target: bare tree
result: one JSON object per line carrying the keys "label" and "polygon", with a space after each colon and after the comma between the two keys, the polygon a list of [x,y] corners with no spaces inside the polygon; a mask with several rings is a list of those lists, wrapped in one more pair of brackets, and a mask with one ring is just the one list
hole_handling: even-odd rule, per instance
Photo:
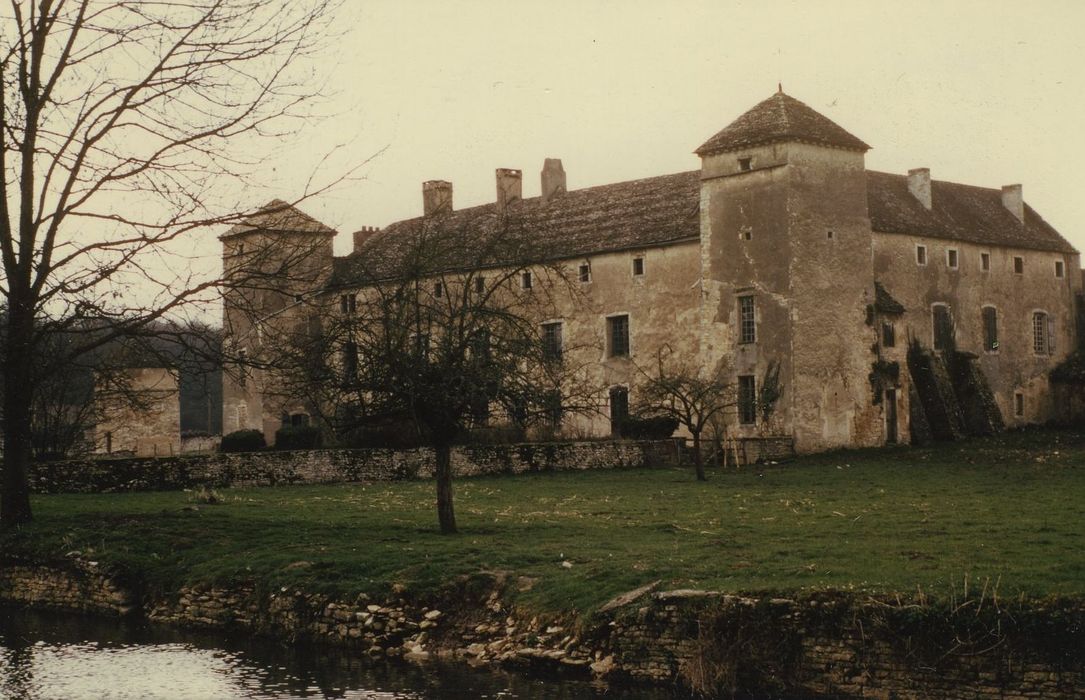
{"label": "bare tree", "polygon": [[[14,525],[31,519],[26,469],[31,455],[31,407],[42,378],[33,361],[50,334],[72,331],[74,340],[65,357],[75,359],[200,297],[216,284],[190,273],[172,278],[180,265],[156,261],[178,237],[237,218],[237,207],[222,201],[222,185],[253,170],[257,161],[239,155],[259,137],[294,130],[312,92],[312,76],[296,72],[297,61],[313,53],[325,32],[333,0],[303,0],[271,6],[258,0],[36,0],[12,0],[0,31],[0,113],[3,119],[0,149],[3,195],[0,199],[0,253],[3,265],[2,291],[8,307],[2,362],[4,382],[4,458],[0,502],[0,525]],[[86,319],[109,321],[110,333],[79,334]]]}
{"label": "bare tree", "polygon": [[541,322],[558,314],[558,304],[577,304],[577,291],[560,263],[547,262],[547,252],[537,249],[512,218],[477,220],[466,216],[417,219],[403,230],[387,231],[353,259],[344,279],[334,280],[318,324],[297,322],[288,350],[281,346],[262,366],[278,375],[278,391],[307,396],[307,403],[340,433],[398,421],[412,425],[420,442],[434,447],[438,520],[442,533],[457,532],[452,489],[451,446],[472,428],[500,420],[524,428],[559,425],[565,416],[597,410],[600,393],[588,378],[587,365],[577,365],[572,357],[595,357],[598,353],[580,353],[551,332],[547,336]]}
{"label": "bare tree", "polygon": [[657,353],[655,368],[637,368],[644,381],[638,386],[636,412],[642,415],[670,417],[688,430],[693,440],[693,455],[697,480],[706,481],[701,446],[701,436],[705,429],[724,417],[724,413],[737,404],[735,387],[731,379],[730,367],[725,363],[719,363],[713,371],[704,374],[698,367],[683,363],[673,358],[676,354],[669,345],[664,345]]}

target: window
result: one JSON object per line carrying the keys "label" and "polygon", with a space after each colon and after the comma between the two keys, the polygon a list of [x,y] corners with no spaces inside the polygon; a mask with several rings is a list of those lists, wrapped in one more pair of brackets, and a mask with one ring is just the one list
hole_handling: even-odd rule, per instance
{"label": "window", "polygon": [[343,345],[341,358],[342,364],[342,379],[344,383],[349,384],[357,381],[358,359],[358,346],[352,341],[348,341]]}
{"label": "window", "polygon": [[752,375],[740,375],[738,378],[738,406],[739,420],[740,424],[754,424],[756,421],[756,390],[755,377]]}
{"label": "window", "polygon": [[1035,354],[1050,354],[1054,352],[1054,334],[1053,321],[1046,312],[1038,311],[1033,313],[1033,321],[1032,325],[1033,337],[1033,348]]}
{"label": "window", "polygon": [[440,282],[436,282],[433,287],[433,296],[436,298],[441,298],[443,295],[443,284]]}
{"label": "window", "polygon": [[413,350],[414,354],[417,359],[428,359],[430,348],[430,338],[428,334],[423,333],[413,334]]}
{"label": "window", "polygon": [[927,251],[925,245],[916,245],[916,261],[918,265],[927,265]]}
{"label": "window", "polygon": [[739,308],[739,329],[740,333],[739,342],[743,344],[747,344],[756,342],[756,326],[754,296],[742,296],[738,298]]}
{"label": "window", "polygon": [[890,348],[895,347],[895,329],[892,323],[887,322],[883,322],[882,327],[882,343],[883,347]]}
{"label": "window", "polygon": [[294,302],[299,303],[303,301],[303,295],[301,294],[296,294],[293,296]]}
{"label": "window", "polygon": [[1024,395],[1020,392],[1015,392],[1014,397],[1014,415],[1017,417],[1024,417]]}
{"label": "window", "polygon": [[343,313],[355,313],[357,306],[357,295],[353,294],[345,294],[340,296],[340,311]]}
{"label": "window", "polygon": [[635,276],[644,276],[644,257],[635,257],[632,262],[632,274]]}
{"label": "window", "polygon": [[608,357],[628,357],[630,353],[629,350],[630,343],[629,330],[629,319],[628,315],[607,317]]}
{"label": "window", "polygon": [[831,230],[827,230],[827,239],[829,240],[833,240],[835,236],[835,232]]}
{"label": "window", "polygon": [[561,360],[563,347],[562,326],[562,322],[551,322],[542,324],[542,334],[543,354],[545,359],[550,360]]}
{"label": "window", "polygon": [[591,282],[591,268],[590,263],[584,262],[579,265],[579,281],[582,283],[587,283]]}
{"label": "window", "polygon": [[954,329],[953,322],[948,306],[944,304],[937,304],[932,307],[933,321],[933,346],[935,350],[946,350],[952,348],[954,340]]}
{"label": "window", "polygon": [[309,425],[309,415],[302,413],[290,414],[290,422],[291,426],[295,426],[300,427]]}
{"label": "window", "polygon": [[743,240],[748,241],[752,240],[752,229],[744,229],[740,231],[740,239]]}
{"label": "window", "polygon": [[247,381],[247,372],[248,372],[246,364],[247,360],[247,350],[241,349],[238,353],[238,385],[242,388],[246,387]]}
{"label": "window", "polygon": [[1024,270],[1024,262],[1023,257],[1016,256],[1013,258],[1014,270],[1014,274],[1023,274]]}
{"label": "window", "polygon": [[1064,265],[1063,261],[1055,261],[1055,278],[1064,278]]}
{"label": "window", "polygon": [[484,293],[485,289],[485,277],[480,275],[475,277],[474,284],[475,291],[478,295]]}
{"label": "window", "polygon": [[242,256],[244,255],[245,251],[245,244],[243,243],[239,243],[237,250],[237,255]]}
{"label": "window", "polygon": [[951,249],[947,249],[947,266],[952,269],[958,269],[958,250],[950,248]]}
{"label": "window", "polygon": [[556,390],[552,390],[545,393],[543,400],[543,408],[545,417],[550,426],[555,428],[560,427],[563,414],[562,395],[560,391]]}
{"label": "window", "polygon": [[488,424],[490,416],[490,405],[489,398],[483,393],[473,393],[469,400],[469,410],[472,423],[474,427],[482,427]]}
{"label": "window", "polygon": [[628,388],[620,386],[614,386],[609,391],[610,416],[611,426],[611,433],[615,436],[621,436],[623,425],[628,418],[629,412],[629,405]]}
{"label": "window", "polygon": [[988,352],[997,352],[999,347],[997,320],[997,311],[995,307],[991,306],[987,306],[982,309],[983,340],[984,350]]}
{"label": "window", "polygon": [[750,171],[752,168],[752,157],[742,157],[738,159],[740,171]]}
{"label": "window", "polygon": [[990,271],[990,254],[986,252],[982,252],[980,256],[981,266],[981,271],[985,272]]}
{"label": "window", "polygon": [[531,271],[525,271],[521,273],[521,285],[522,289],[531,289],[533,286],[533,279]]}

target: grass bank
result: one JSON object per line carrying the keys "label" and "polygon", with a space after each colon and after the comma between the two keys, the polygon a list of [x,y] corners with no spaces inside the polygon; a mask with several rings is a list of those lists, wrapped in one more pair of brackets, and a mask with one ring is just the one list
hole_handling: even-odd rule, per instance
{"label": "grass bank", "polygon": [[943,595],[997,583],[999,596],[1081,595],[1085,588],[1085,435],[1036,431],[931,448],[841,452],[804,458],[782,466],[712,473],[707,483],[696,482],[691,470],[632,470],[463,479],[455,484],[460,536],[437,535],[431,482],[416,482],[221,490],[221,505],[196,504],[190,492],[39,496],[33,499],[36,521],[18,530],[0,533],[0,556],[50,562],[77,553],[114,570],[136,574],[155,590],[171,590],[185,584],[255,580],[266,586],[295,586],[312,592],[381,594],[395,582],[423,592],[454,576],[482,571],[506,571],[522,580],[521,602],[545,610],[589,610],[617,594],[660,578],[666,588],[704,588],[741,592],[830,588]]}

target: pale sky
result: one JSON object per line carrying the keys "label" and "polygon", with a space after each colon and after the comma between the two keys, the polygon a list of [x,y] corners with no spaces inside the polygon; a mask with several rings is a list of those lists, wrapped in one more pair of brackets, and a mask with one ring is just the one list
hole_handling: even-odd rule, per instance
{"label": "pale sky", "polygon": [[[455,208],[490,202],[495,197],[494,168],[523,168],[525,198],[539,194],[539,172],[545,157],[561,157],[572,189],[699,168],[694,148],[783,84],[784,89],[868,143],[867,169],[903,173],[914,167],[929,167],[933,178],[990,187],[1022,182],[1026,200],[1079,249],[1085,250],[1085,198],[1080,193],[1085,155],[1085,3],[1073,0],[954,2],[845,0],[808,2],[696,1],[547,2],[347,0],[337,25],[343,32],[321,66],[332,93],[320,108],[328,117],[307,127],[295,142],[284,142],[262,188],[240,196],[253,207],[274,197],[297,198],[314,170],[320,179],[371,157],[360,180],[347,182],[301,208],[339,231],[336,254],[350,252],[350,232],[364,226],[382,226],[421,214],[421,182],[435,178],[453,182]],[[322,166],[319,158],[340,146]],[[217,256],[217,240],[206,249]]]}

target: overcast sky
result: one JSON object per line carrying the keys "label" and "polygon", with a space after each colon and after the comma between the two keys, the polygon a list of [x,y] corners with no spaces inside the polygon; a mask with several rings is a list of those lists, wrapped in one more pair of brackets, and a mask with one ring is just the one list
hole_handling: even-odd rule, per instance
{"label": "overcast sky", "polygon": [[[303,209],[340,231],[336,253],[349,252],[351,231],[421,214],[421,182],[436,178],[453,182],[455,208],[493,201],[495,167],[522,168],[525,196],[537,196],[543,158],[561,157],[572,189],[699,168],[694,148],[783,84],[783,89],[873,146],[866,159],[868,169],[902,173],[913,167],[930,167],[933,178],[991,187],[1023,182],[1025,199],[1079,249],[1085,249],[1085,202],[1082,169],[1085,159],[1085,1],[881,2],[850,0],[806,2],[675,1],[561,2],[347,0],[338,25],[343,32],[322,65],[331,93],[320,109],[330,116],[308,127],[296,141],[283,143],[263,190],[253,191],[247,202],[254,206],[274,196],[297,198],[314,169],[329,173],[372,157],[359,179],[305,204]],[[338,146],[333,156],[320,168],[318,158]]]}

